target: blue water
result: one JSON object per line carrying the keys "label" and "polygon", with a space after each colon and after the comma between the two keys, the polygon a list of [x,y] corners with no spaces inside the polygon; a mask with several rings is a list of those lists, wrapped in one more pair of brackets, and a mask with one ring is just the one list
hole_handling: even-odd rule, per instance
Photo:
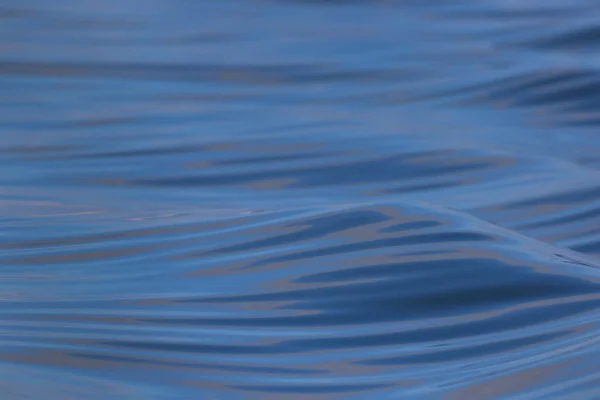
{"label": "blue water", "polygon": [[41,399],[458,399],[600,399],[600,9],[599,1],[485,0],[356,1],[224,0],[66,1],[4,0],[0,10],[0,399]]}

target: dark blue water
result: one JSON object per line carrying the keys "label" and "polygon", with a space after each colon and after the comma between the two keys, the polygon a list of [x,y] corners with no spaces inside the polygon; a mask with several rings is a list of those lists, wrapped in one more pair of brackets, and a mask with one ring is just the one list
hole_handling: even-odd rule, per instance
{"label": "dark blue water", "polygon": [[600,2],[580,0],[389,1],[195,0],[43,1],[4,0],[0,4],[0,391],[1,399],[334,399],[600,399]]}

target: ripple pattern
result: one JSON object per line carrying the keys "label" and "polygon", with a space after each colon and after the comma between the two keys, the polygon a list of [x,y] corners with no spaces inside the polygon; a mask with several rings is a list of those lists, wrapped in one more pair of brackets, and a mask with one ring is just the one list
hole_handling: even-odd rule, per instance
{"label": "ripple pattern", "polygon": [[595,1],[314,1],[198,1],[106,2],[29,0],[0,6],[0,297],[0,392],[5,399],[444,399],[600,399],[600,269],[600,160],[597,134],[600,72],[595,58],[598,6]]}

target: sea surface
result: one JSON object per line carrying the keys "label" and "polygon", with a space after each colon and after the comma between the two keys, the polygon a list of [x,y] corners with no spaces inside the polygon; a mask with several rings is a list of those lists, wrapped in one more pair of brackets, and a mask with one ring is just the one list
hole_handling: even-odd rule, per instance
{"label": "sea surface", "polygon": [[0,394],[2,400],[390,399],[519,400],[600,400],[600,0],[317,0],[4,0],[0,2]]}

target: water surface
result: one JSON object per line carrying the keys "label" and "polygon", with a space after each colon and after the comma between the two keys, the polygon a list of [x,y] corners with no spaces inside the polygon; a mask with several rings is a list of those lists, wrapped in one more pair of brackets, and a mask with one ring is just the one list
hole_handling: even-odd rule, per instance
{"label": "water surface", "polygon": [[600,155],[600,66],[599,62],[600,6],[597,1],[441,1],[205,1],[173,0],[67,1],[6,1],[0,6],[0,393],[7,399],[600,399]]}

